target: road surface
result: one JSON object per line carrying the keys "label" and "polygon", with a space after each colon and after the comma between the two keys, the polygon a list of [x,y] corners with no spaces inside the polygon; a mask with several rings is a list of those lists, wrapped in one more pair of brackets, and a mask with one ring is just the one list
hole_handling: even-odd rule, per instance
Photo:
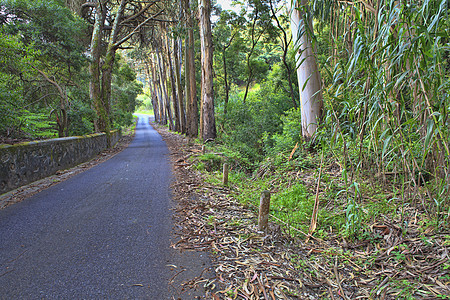
{"label": "road surface", "polygon": [[109,160],[95,167],[41,192],[30,198],[0,211],[0,299],[172,299],[167,283],[172,276],[168,266],[175,263],[199,268],[208,260],[201,254],[190,254],[183,258],[170,249],[170,240],[172,226],[170,188],[171,175],[167,148],[160,136],[148,123],[148,117],[140,115],[135,138],[129,147]]}

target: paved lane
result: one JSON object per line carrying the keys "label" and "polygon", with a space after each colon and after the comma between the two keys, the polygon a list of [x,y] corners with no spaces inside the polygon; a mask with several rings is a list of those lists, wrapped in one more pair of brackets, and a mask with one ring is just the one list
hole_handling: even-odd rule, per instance
{"label": "paved lane", "polygon": [[68,180],[43,191],[31,198],[0,211],[0,299],[97,299],[101,298],[118,299],[169,299],[167,284],[169,275],[167,265],[170,259],[169,243],[171,223],[169,186],[171,178],[167,147],[158,134],[148,124],[148,117],[140,115],[136,136],[128,148],[111,159]]}

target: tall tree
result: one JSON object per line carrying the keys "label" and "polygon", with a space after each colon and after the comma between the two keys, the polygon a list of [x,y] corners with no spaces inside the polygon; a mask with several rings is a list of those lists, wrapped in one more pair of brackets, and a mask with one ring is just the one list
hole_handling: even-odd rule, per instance
{"label": "tall tree", "polygon": [[178,97],[179,97],[177,90],[176,76],[174,68],[174,56],[175,54],[173,50],[172,52],[170,39],[168,31],[164,24],[160,24],[164,29],[162,37],[164,41],[164,47],[166,50],[166,65],[168,68],[168,78],[170,82],[169,87],[170,85],[170,97],[172,100],[173,114],[174,122],[174,126],[173,130],[180,133],[181,129],[180,112]]}
{"label": "tall tree", "polygon": [[155,84],[153,67],[153,63],[150,56],[148,56],[144,58],[144,59],[146,75],[148,80],[148,83],[151,95],[151,100],[154,114],[155,122],[159,123],[160,121],[159,106],[157,92],[157,88]]}
{"label": "tall tree", "polygon": [[312,42],[311,35],[313,34],[312,17],[308,10],[308,0],[302,0],[298,2],[294,1],[295,4],[290,6],[291,28],[296,50],[297,73],[300,92],[301,110],[302,134],[305,138],[311,138],[316,131],[322,116],[323,102],[321,78],[318,67],[315,50]]}
{"label": "tall tree", "polygon": [[109,132],[110,126],[108,113],[106,109],[106,104],[103,102],[101,90],[101,59],[103,35],[103,30],[107,13],[105,5],[102,1],[98,1],[92,5],[94,5],[94,23],[90,48],[91,52],[90,74],[91,78],[90,85],[90,97],[95,110],[96,110],[98,118],[94,123],[96,131],[105,131]]}
{"label": "tall tree", "polygon": [[159,123],[164,125],[167,124],[167,116],[165,108],[163,92],[163,89],[161,85],[161,81],[160,79],[161,75],[159,73],[159,59],[158,52],[156,51],[152,53],[151,53],[152,78],[154,85],[154,91],[156,95],[158,101],[159,117],[160,117],[158,121]]}
{"label": "tall tree", "polygon": [[195,76],[195,66],[194,43],[194,25],[190,0],[183,0],[183,3],[186,21],[186,27],[187,35],[185,39],[185,77],[187,117],[186,115],[187,136],[196,137],[198,134],[198,121],[199,123],[198,109],[197,90]]}
{"label": "tall tree", "polygon": [[181,53],[182,49],[182,43],[181,39],[177,37],[173,39],[174,58],[175,70],[176,87],[178,97],[177,98],[178,101],[177,104],[179,108],[180,130],[181,133],[186,133],[186,116],[184,100],[184,96],[181,79],[181,71],[182,63],[181,65],[182,57]]}
{"label": "tall tree", "polygon": [[213,49],[210,17],[211,7],[211,0],[201,0],[199,10],[200,20],[201,54],[202,76],[202,92],[201,94],[202,98],[201,121],[201,136],[204,141],[213,140],[216,138],[216,130],[215,119],[214,102],[213,79]]}
{"label": "tall tree", "polygon": [[158,62],[158,67],[159,67],[158,71],[159,83],[160,88],[162,97],[162,105],[164,112],[168,119],[169,125],[169,130],[173,130],[174,126],[173,121],[173,117],[171,108],[170,103],[168,87],[168,79],[166,69],[166,65],[163,52],[165,46],[161,45],[162,49],[156,48],[156,54]]}

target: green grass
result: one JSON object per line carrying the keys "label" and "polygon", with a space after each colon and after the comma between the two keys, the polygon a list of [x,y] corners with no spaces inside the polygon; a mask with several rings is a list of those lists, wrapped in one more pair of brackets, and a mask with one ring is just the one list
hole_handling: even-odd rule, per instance
{"label": "green grass", "polygon": [[288,224],[307,233],[314,204],[314,198],[303,184],[297,183],[291,187],[273,196],[271,203],[271,211],[274,216],[280,219]]}
{"label": "green grass", "polygon": [[23,116],[19,118],[22,125],[21,129],[28,134],[33,138],[54,138],[58,136],[56,128],[56,122],[50,119],[47,113],[32,113],[27,111],[27,113]]}

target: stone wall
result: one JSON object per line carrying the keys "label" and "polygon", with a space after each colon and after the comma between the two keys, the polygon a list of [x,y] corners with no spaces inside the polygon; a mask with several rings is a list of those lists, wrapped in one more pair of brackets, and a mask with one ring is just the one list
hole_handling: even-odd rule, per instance
{"label": "stone wall", "polygon": [[[60,170],[67,169],[89,160],[99,153],[107,147],[107,141],[105,132],[91,135],[52,139],[40,141],[27,142],[14,145],[0,145],[0,194],[2,194],[19,187],[54,174]],[[121,137],[121,131],[115,131],[111,133],[111,144],[115,145]]]}

